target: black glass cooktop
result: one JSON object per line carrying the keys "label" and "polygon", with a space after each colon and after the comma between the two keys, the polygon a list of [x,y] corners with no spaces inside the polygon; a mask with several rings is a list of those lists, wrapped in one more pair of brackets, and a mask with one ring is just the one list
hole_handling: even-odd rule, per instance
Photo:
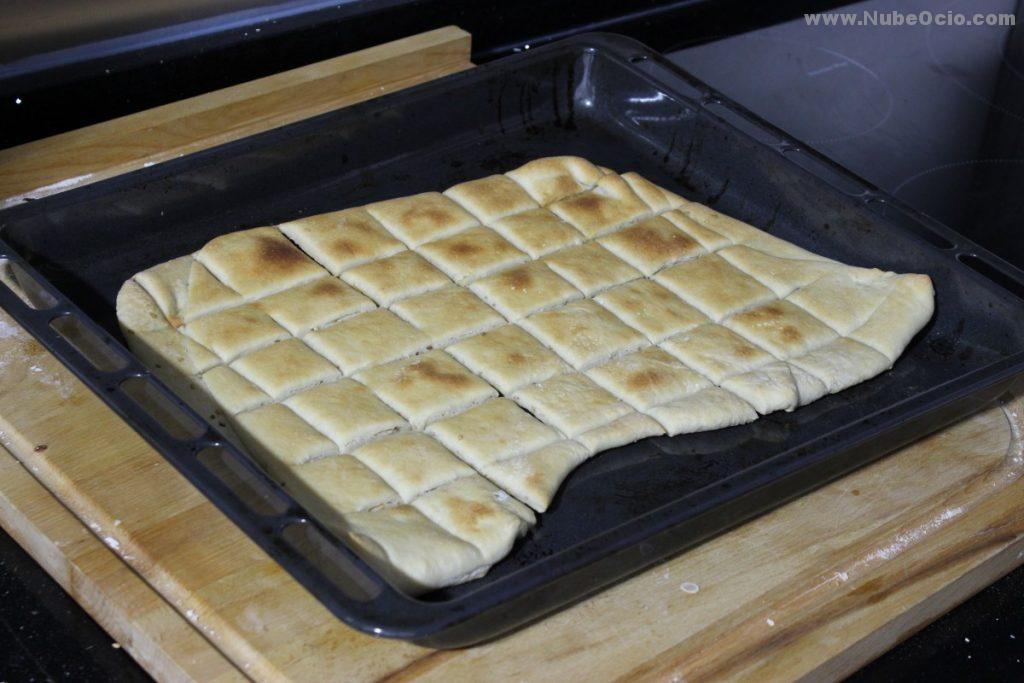
{"label": "black glass cooktop", "polygon": [[[1024,27],[1020,26],[876,26],[808,26],[803,19],[669,53],[672,60],[743,105],[902,200],[967,235],[1024,268],[1024,228],[1020,226],[1024,202]],[[928,11],[936,14],[1018,13],[1015,0],[939,1],[914,0],[895,3],[874,1],[852,4],[835,11],[855,13],[898,10],[906,14]]]}

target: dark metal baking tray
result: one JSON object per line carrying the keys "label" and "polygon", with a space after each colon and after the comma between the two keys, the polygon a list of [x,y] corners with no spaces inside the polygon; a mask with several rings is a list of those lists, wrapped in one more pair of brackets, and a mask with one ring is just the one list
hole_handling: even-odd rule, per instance
{"label": "dark metal baking tray", "polygon": [[[442,648],[485,640],[541,616],[837,477],[987,404],[1024,377],[1024,274],[952,231],[902,205],[739,107],[635,41],[592,33],[388,96],[0,213],[0,252],[35,296],[35,309],[0,285],[0,304],[61,359],[249,535],[343,621],[365,631]],[[931,275],[937,292],[935,316],[890,372],[790,413],[770,414],[748,425],[693,435],[651,438],[601,454],[574,470],[536,528],[482,579],[413,598],[387,584],[195,414],[156,381],[123,346],[115,319],[114,298],[121,283],[141,269],[192,251],[222,233],[446,186],[511,168],[538,156],[577,154],[619,171],[633,170],[692,199],[705,202],[803,247],[848,263]]]}

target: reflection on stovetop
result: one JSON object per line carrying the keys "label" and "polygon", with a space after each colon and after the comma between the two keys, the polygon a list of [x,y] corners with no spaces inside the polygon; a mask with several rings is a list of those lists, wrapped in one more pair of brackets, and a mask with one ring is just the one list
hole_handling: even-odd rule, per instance
{"label": "reflection on stovetop", "polygon": [[[1024,28],[1005,26],[810,26],[803,19],[669,54],[673,61],[754,112],[916,208],[940,220],[1024,268],[1024,231],[1018,224],[1024,210],[1024,48]],[[948,13],[1011,13],[1022,19],[1014,0],[878,2],[874,0],[842,7],[841,12],[885,11]]]}

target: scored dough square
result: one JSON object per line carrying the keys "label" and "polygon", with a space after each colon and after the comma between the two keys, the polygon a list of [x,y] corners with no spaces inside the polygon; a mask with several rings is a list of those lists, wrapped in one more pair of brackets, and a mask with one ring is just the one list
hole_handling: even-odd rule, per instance
{"label": "scored dough square", "polygon": [[663,218],[656,216],[641,221],[597,240],[607,249],[648,276],[668,265],[696,257],[707,252],[695,240]]}
{"label": "scored dough square", "polygon": [[661,213],[679,207],[687,202],[683,198],[656,185],[634,172],[628,172],[621,175],[622,179],[626,181],[635,194],[639,197],[656,213]]}
{"label": "scored dough square", "polygon": [[720,320],[735,311],[769,301],[776,298],[772,291],[733,266],[716,254],[712,254],[671,266],[654,276],[658,282],[713,319]]}
{"label": "scored dough square", "polygon": [[825,386],[830,393],[846,388],[885,371],[892,366],[892,361],[876,350],[856,341],[844,338],[840,338],[810,353],[790,360],[791,364],[817,377]]}
{"label": "scored dough square", "polygon": [[611,231],[625,224],[651,214],[651,209],[638,197],[620,176],[609,174],[600,178],[593,190],[559,200],[551,204],[550,210],[573,226],[588,238],[593,238]]}
{"label": "scored dough square", "polygon": [[632,412],[631,407],[598,385],[583,373],[571,373],[558,376],[541,383],[530,385],[514,392],[513,398],[531,412],[546,422],[555,426],[568,436],[572,437],[611,422]]}
{"label": "scored dough square", "polygon": [[476,474],[455,480],[425,494],[414,501],[413,505],[435,523],[453,535],[470,542],[480,551],[485,560],[490,563],[497,561],[508,553],[514,541],[524,533],[535,520],[533,513],[526,507],[482,477]]}
{"label": "scored dough square", "polygon": [[[720,256],[739,269],[773,290],[777,297],[784,298],[797,289],[805,286],[836,270],[837,263],[821,260],[785,258],[769,254],[745,244],[725,248],[717,252]],[[849,275],[852,269],[848,269],[845,274]]]}
{"label": "scored dough square", "polygon": [[326,277],[283,291],[260,300],[255,304],[294,335],[302,335],[312,329],[349,315],[370,310],[376,307],[371,300],[337,278]]}
{"label": "scored dough square", "polygon": [[708,322],[707,316],[683,301],[674,294],[652,280],[644,278],[604,291],[596,296],[595,300],[614,314],[625,323],[646,335],[651,342],[658,342],[668,337]]}
{"label": "scored dough square", "polygon": [[586,431],[574,437],[574,440],[585,446],[591,454],[628,444],[643,438],[663,434],[664,430],[658,422],[646,415],[636,412],[630,412],[624,416],[604,425]]}
{"label": "scored dough square", "polygon": [[620,321],[611,313],[592,300],[586,299],[571,302],[560,308],[535,314],[521,321],[520,325],[577,369],[583,369],[605,360],[614,355],[635,349],[648,343],[643,336]]}
{"label": "scored dough square", "polygon": [[285,399],[285,404],[312,426],[329,438],[344,452],[373,437],[408,426],[404,420],[375,396],[371,390],[351,379],[342,379],[336,382],[320,385]]}
{"label": "scored dough square", "polygon": [[543,512],[547,510],[560,485],[571,471],[591,455],[587,448],[576,442],[567,440],[561,440],[554,443],[523,455],[510,458],[486,465],[483,470],[487,477],[538,512]]}
{"label": "scored dough square", "polygon": [[535,160],[505,174],[521,185],[529,193],[532,198],[543,206],[562,198],[579,193],[594,186],[604,173],[588,160],[575,157],[562,156]]}
{"label": "scored dough square", "polygon": [[727,377],[721,383],[722,388],[732,392],[750,404],[759,414],[765,414],[779,410],[792,410],[800,404],[800,393],[790,366],[783,362],[775,361],[751,370]]}
{"label": "scored dough square", "polygon": [[727,318],[723,324],[759,346],[768,350],[776,356],[783,359],[804,354],[812,349],[817,348],[837,338],[837,333],[802,309],[789,302],[782,300],[756,307]]}
{"label": "scored dough square", "polygon": [[353,513],[346,516],[347,537],[371,557],[371,562],[381,573],[402,590],[410,592],[419,592],[442,585],[461,582],[481,576],[489,565],[476,547],[444,530],[411,505],[402,504]]}
{"label": "scored dough square", "polygon": [[368,443],[352,452],[353,456],[370,468],[401,495],[403,502],[409,502],[423,493],[461,477],[473,476],[475,472],[434,439],[424,433],[408,432],[386,436]]}
{"label": "scored dough square", "polygon": [[858,278],[852,287],[849,276],[837,274],[823,277],[811,284],[790,294],[788,300],[797,305],[845,336],[863,324],[879,308],[879,304],[892,292],[896,280],[891,275],[878,272],[875,277]]}
{"label": "scored dough square", "polygon": [[665,340],[658,345],[669,352],[688,366],[706,376],[718,385],[727,376],[756,368],[776,359],[771,355],[725,327],[711,322]]}
{"label": "scored dough square", "polygon": [[465,284],[471,280],[483,277],[501,268],[527,260],[528,256],[514,247],[493,230],[485,227],[477,227],[469,229],[451,237],[442,239],[420,246],[418,251],[458,283]]}
{"label": "scored dough square", "polygon": [[417,329],[388,310],[379,309],[351,317],[307,335],[303,340],[311,347],[340,367],[347,376],[369,366],[383,363],[410,355],[428,346],[430,342],[429,338]]}
{"label": "scored dough square", "polygon": [[463,460],[477,467],[533,451],[557,440],[559,436],[555,430],[533,417],[507,398],[495,398],[469,410],[430,425],[428,431]]}
{"label": "scored dough square", "polygon": [[202,382],[216,402],[228,412],[233,414],[252,409],[262,404],[271,402],[272,398],[251,382],[230,368],[222,365],[210,369],[201,376]]}
{"label": "scored dough square", "polygon": [[242,354],[268,344],[289,337],[288,332],[253,304],[246,304],[197,318],[181,328],[188,336],[216,354],[224,361],[230,361]]}
{"label": "scored dough square", "polygon": [[425,294],[405,299],[393,305],[392,310],[401,317],[414,325],[428,336],[435,347],[445,346],[458,339],[490,329],[504,323],[504,318],[471,292],[459,287],[449,287]]}
{"label": "scored dough square", "polygon": [[241,303],[241,296],[220,282],[193,256],[189,255],[160,264],[138,274],[134,280],[149,294],[172,326],[176,327],[198,316]]}
{"label": "scored dough square", "polygon": [[758,416],[757,412],[747,403],[734,394],[721,388],[712,386],[673,402],[649,408],[646,412],[660,422],[670,436],[729,427],[754,421]]}
{"label": "scored dough square", "polygon": [[699,223],[681,210],[673,210],[665,213],[663,217],[698,242],[707,252],[714,252],[734,244],[730,239]]}
{"label": "scored dough square", "polygon": [[629,354],[590,369],[586,374],[602,387],[641,411],[654,405],[672,402],[711,385],[706,378],[681,364],[678,360],[663,350],[655,347],[650,347],[635,353]]}
{"label": "scored dough square", "polygon": [[443,351],[436,350],[427,353],[365,370],[357,375],[356,379],[369,387],[386,403],[397,411],[418,428],[423,428],[426,424],[479,403],[498,394],[493,388],[470,372]]}
{"label": "scored dough square", "polygon": [[391,233],[410,247],[415,247],[432,240],[442,238],[478,224],[477,220],[452,200],[437,192],[429,192],[421,194],[393,199],[371,204],[365,207],[367,212],[387,228]]}
{"label": "scored dough square", "polygon": [[238,432],[244,443],[271,474],[278,476],[281,472],[281,467],[296,465],[315,458],[338,453],[338,447],[283,404],[273,403],[237,415],[234,420]]}
{"label": "scored dough square", "polygon": [[369,468],[351,455],[336,455],[305,462],[290,467],[284,479],[285,485],[296,499],[316,517],[327,524],[328,528],[337,531],[343,528],[343,518],[339,513],[348,513],[400,502],[400,495]]}
{"label": "scored dough square", "polygon": [[554,375],[569,371],[570,367],[554,353],[516,325],[506,325],[459,342],[445,349],[464,365],[506,394],[528,384],[542,381]]}
{"label": "scored dough square", "polygon": [[519,249],[527,253],[533,258],[538,258],[556,250],[581,243],[583,239],[581,233],[549,211],[542,208],[508,216],[488,224],[497,232]]}
{"label": "scored dough square", "polygon": [[231,363],[231,368],[256,385],[266,393],[277,399],[310,385],[341,376],[338,368],[298,339],[289,339],[271,345],[237,359]]}
{"label": "scored dough square", "polygon": [[399,299],[438,289],[451,283],[447,276],[418,254],[411,251],[404,251],[388,258],[365,264],[346,271],[341,276],[345,281],[371,297],[381,306],[386,306]]}
{"label": "scored dough square", "polygon": [[459,184],[447,189],[444,194],[457,202],[483,222],[488,223],[506,216],[537,208],[537,204],[521,186],[504,175],[493,175],[488,177]]}
{"label": "scored dough square", "polygon": [[551,308],[583,296],[579,291],[558,275],[542,262],[532,262],[510,268],[472,283],[469,287],[509,320],[514,321],[537,311]]}
{"label": "scored dough square", "polygon": [[246,297],[260,297],[327,274],[325,270],[306,255],[287,239],[277,228],[263,227],[228,234],[215,238],[196,253],[196,258],[222,282]]}
{"label": "scored dough square", "polygon": [[335,275],[348,268],[373,260],[380,259],[404,250],[405,246],[391,235],[364,208],[354,208],[305,218],[280,224],[279,229],[303,250]]}
{"label": "scored dough square", "polygon": [[569,248],[548,256],[545,261],[553,270],[587,295],[592,295],[599,291],[630,280],[641,277],[641,273],[620,259],[596,242],[589,242],[583,245]]}

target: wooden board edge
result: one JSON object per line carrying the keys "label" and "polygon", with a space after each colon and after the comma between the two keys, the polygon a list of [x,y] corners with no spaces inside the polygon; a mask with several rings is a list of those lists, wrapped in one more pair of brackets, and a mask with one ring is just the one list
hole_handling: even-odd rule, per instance
{"label": "wooden board edge", "polygon": [[[0,445],[0,526],[113,638],[153,677],[161,681],[246,680],[242,673],[178,613],[147,583],[116,555],[104,546],[53,494],[37,481],[9,451]],[[106,576],[98,577],[76,562],[61,546],[73,543],[88,552],[102,553],[110,558],[103,564]],[[153,619],[164,623],[164,631],[151,635],[144,630],[131,630],[128,626],[140,608],[151,612]],[[105,591],[101,583],[131,586],[131,590]]]}
{"label": "wooden board edge", "polygon": [[[244,83],[0,151],[0,209],[83,186],[164,161],[248,136],[473,67],[470,57],[471,35],[456,26],[448,26]],[[130,150],[115,159],[97,160],[92,157],[98,148],[109,152],[115,135],[133,135]],[[327,98],[307,106],[301,97],[288,96],[292,90],[313,86]],[[141,132],[161,145],[141,152],[136,138]],[[203,133],[203,127],[189,123],[216,114],[214,127]],[[253,107],[250,98],[276,98],[262,107]],[[390,67],[395,73],[388,79],[377,73]],[[354,87],[350,84],[358,81],[362,75],[368,84]],[[39,171],[39,164],[53,164],[54,169]]]}

